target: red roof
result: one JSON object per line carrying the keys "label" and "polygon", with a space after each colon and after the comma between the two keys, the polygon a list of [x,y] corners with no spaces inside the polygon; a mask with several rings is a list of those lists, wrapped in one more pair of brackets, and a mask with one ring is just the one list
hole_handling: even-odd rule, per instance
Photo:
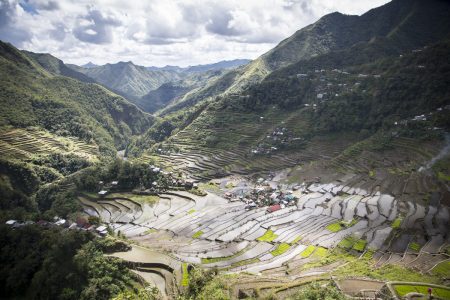
{"label": "red roof", "polygon": [[280,204],[277,204],[270,206],[268,209],[269,212],[274,212],[280,210],[281,208]]}

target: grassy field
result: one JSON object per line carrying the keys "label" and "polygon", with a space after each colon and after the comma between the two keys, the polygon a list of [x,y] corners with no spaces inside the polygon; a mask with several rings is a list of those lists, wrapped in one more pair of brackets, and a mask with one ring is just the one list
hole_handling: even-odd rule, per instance
{"label": "grassy field", "polygon": [[200,231],[195,232],[192,237],[192,238],[196,239],[200,237],[203,233],[204,232],[200,230]]}
{"label": "grassy field", "polygon": [[321,258],[326,257],[327,253],[328,253],[328,249],[321,247],[317,247],[313,254],[314,258],[315,257]]}
{"label": "grassy field", "polygon": [[435,267],[433,268],[431,272],[436,275],[445,278],[449,278],[450,276],[450,261],[445,261],[440,263]]}
{"label": "grassy field", "polygon": [[237,262],[232,264],[231,267],[232,268],[238,267],[251,264],[256,263],[260,261],[259,258],[250,258],[252,259],[248,259]]}
{"label": "grassy field", "polygon": [[357,243],[354,243],[353,248],[355,250],[361,252],[365,249],[367,242],[367,241],[361,239],[355,242]]}
{"label": "grassy field", "polygon": [[326,229],[332,232],[337,232],[343,229],[343,227],[342,227],[340,222],[336,222],[331,224],[330,223],[327,227],[326,225]]}
{"label": "grassy field", "polygon": [[349,222],[341,221],[330,224],[326,226],[326,229],[332,232],[337,232],[345,228],[351,227],[355,225],[358,221],[357,219],[353,219],[353,220]]}
{"label": "grassy field", "polygon": [[349,249],[352,248],[355,243],[355,239],[353,237],[349,236],[345,238],[338,243],[338,246],[345,249]]}
{"label": "grassy field", "polygon": [[359,259],[353,256],[332,252],[329,257],[329,261],[343,260],[348,262],[345,268],[340,268],[333,271],[332,274],[339,278],[345,278],[353,276],[360,277],[366,277],[379,280],[392,281],[396,281],[400,279],[403,281],[442,284],[443,282],[443,278],[439,276],[424,274],[422,274],[414,270],[400,266],[391,264],[384,265],[379,268],[375,268],[372,259],[364,257],[360,258]]}
{"label": "grassy field", "polygon": [[402,219],[403,218],[399,217],[395,219],[391,226],[391,227],[395,229],[399,228],[402,222]]}
{"label": "grassy field", "polygon": [[230,256],[219,257],[215,257],[209,258],[209,257],[201,259],[202,264],[208,264],[217,262],[231,259],[235,257],[239,256],[247,251],[247,248],[245,248],[237,252]]}
{"label": "grassy field", "polygon": [[[424,295],[428,295],[428,289],[429,287],[425,285],[406,285],[401,284],[403,285],[394,285],[394,288],[398,296],[402,297],[408,294],[409,293],[420,293]],[[450,288],[444,289],[446,288],[442,288],[432,287],[432,295],[436,296],[442,299],[450,299]]]}
{"label": "grassy field", "polygon": [[418,243],[412,242],[411,244],[410,242],[409,249],[410,249],[414,251],[419,252],[421,248],[421,247]]}
{"label": "grassy field", "polygon": [[297,236],[292,242],[291,245],[292,243],[292,245],[297,243],[303,238],[301,236]]}
{"label": "grassy field", "polygon": [[267,230],[261,237],[257,238],[258,241],[265,242],[271,242],[279,236],[275,234],[274,233],[272,230]]}
{"label": "grassy field", "polygon": [[302,252],[300,253],[301,257],[306,258],[310,256],[314,251],[316,248],[315,246],[311,245],[310,245]]}
{"label": "grassy field", "polygon": [[187,263],[182,263],[182,280],[181,285],[187,287],[189,283],[189,275],[187,265]]}
{"label": "grassy field", "polygon": [[282,254],[289,250],[290,246],[291,248],[290,244],[286,243],[281,243],[283,244],[279,244],[275,250],[271,251],[271,253],[273,256],[277,256]]}

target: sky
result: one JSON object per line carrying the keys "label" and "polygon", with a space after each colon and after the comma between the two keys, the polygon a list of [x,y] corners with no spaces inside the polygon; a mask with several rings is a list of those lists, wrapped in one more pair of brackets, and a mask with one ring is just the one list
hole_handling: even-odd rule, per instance
{"label": "sky", "polygon": [[97,0],[93,1],[81,0],[0,0],[0,40],[6,41],[21,49],[37,52],[50,53],[68,63],[81,65],[90,61],[96,64],[114,63],[120,61],[131,61],[138,65],[155,66],[175,65],[183,66],[211,63],[223,60],[242,58],[254,59],[274,47],[282,40],[326,14],[337,11],[347,14],[361,14],[372,8],[385,4],[389,0],[145,0]]}

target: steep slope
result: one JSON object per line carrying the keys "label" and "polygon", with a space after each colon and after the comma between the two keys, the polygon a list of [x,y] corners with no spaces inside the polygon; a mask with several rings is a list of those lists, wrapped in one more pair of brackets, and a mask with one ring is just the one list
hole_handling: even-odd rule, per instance
{"label": "steep slope", "polygon": [[26,55],[34,60],[43,68],[53,74],[65,76],[69,77],[85,82],[94,84],[95,80],[67,66],[64,62],[53,56],[49,54],[45,53],[35,53],[27,51],[23,51]]}
{"label": "steep slope", "polygon": [[[182,73],[185,78],[181,80],[170,82],[163,84],[158,88],[149,92],[149,93],[136,101],[136,104],[144,110],[153,113],[168,106],[169,105],[186,94],[194,91],[206,85],[210,82],[218,78],[230,70],[221,65],[216,67],[221,68],[216,70],[210,65],[213,70],[207,70],[209,67],[204,70],[201,68],[196,71],[186,71]],[[228,68],[234,68],[230,64]]]}
{"label": "steep slope", "polygon": [[[0,41],[0,172],[0,192],[2,200],[1,207],[4,211],[17,209],[28,210],[36,206],[33,197],[37,190],[52,182],[59,182],[64,178],[106,159],[116,156],[117,150],[125,147],[135,135],[142,134],[154,121],[153,117],[144,113],[132,104],[96,83],[85,83],[63,75],[67,71],[61,61],[47,55],[24,53],[9,44]],[[64,202],[66,198],[61,198],[61,208],[74,202]],[[50,195],[44,195],[45,200],[53,201]],[[68,206],[62,213],[74,210]]]}
{"label": "steep slope", "polygon": [[243,59],[238,59],[230,61],[221,61],[217,63],[194,66],[183,68],[175,66],[168,66],[160,68],[156,67],[144,67],[135,65],[131,62],[120,62],[116,64],[107,64],[102,66],[98,66],[91,64],[87,67],[81,67],[74,65],[67,65],[72,69],[78,73],[82,73],[116,93],[120,94],[136,104],[145,111],[153,112],[165,107],[177,97],[181,96],[192,90],[205,86],[213,77],[216,78],[227,70],[236,68],[249,62],[249,60]]}
{"label": "steep slope", "polygon": [[[192,99],[204,100],[205,93],[211,96],[229,91],[211,101],[202,101],[198,105],[166,115],[165,126],[159,131],[167,134],[167,128],[177,129],[167,141],[158,145],[153,149],[165,153],[182,152],[176,155],[176,165],[183,166],[183,157],[190,156],[185,165],[199,179],[206,179],[235,172],[246,174],[256,171],[269,171],[286,166],[292,166],[304,161],[323,161],[340,155],[345,149],[362,140],[380,135],[412,138],[419,143],[418,139],[429,139],[438,146],[444,131],[450,129],[447,110],[449,102],[448,62],[450,30],[450,4],[438,0],[432,4],[421,1],[406,2],[398,0],[359,17],[348,17],[336,14],[323,18],[316,26],[337,19],[359,20],[358,27],[351,36],[367,37],[367,41],[357,42],[349,46],[304,58],[273,71],[260,82],[255,82],[239,92],[231,93],[227,87],[236,84],[237,72],[229,72],[198,93],[191,93]],[[137,144],[146,146],[162,139],[156,132],[159,127],[153,127]],[[285,47],[277,48],[257,60],[273,65],[269,58],[278,50],[286,51]],[[385,35],[368,38],[374,32]],[[168,164],[175,158],[171,156],[166,158]],[[348,32],[341,32],[344,38]]]}
{"label": "steep slope", "polygon": [[108,64],[101,66],[85,68],[78,67],[76,70],[92,78],[97,82],[114,91],[117,91],[131,100],[135,100],[153,90],[157,88],[162,84],[170,81],[179,80],[180,76],[177,71],[157,70],[149,70],[142,66],[138,66],[130,62],[121,62],[114,64]]}
{"label": "steep slope", "polygon": [[342,50],[358,43],[366,43],[376,38],[384,37],[392,41],[399,51],[416,48],[440,40],[448,34],[447,29],[449,27],[448,14],[449,7],[447,1],[437,0],[430,1],[418,0],[395,0],[385,5],[371,10],[360,16],[350,16],[337,13],[333,13],[325,16],[315,23],[297,31],[294,35],[283,41],[276,47],[244,67],[240,68],[194,93],[186,95],[183,99],[166,109],[164,113],[169,113],[194,104],[205,99],[223,94],[237,93],[249,86],[260,81],[273,71],[301,60],[305,60],[334,51]]}
{"label": "steep slope", "polygon": [[8,44],[1,42],[0,56],[1,62],[1,96],[2,108],[0,118],[0,125],[17,127],[38,126],[58,134],[75,136],[87,140],[93,139],[107,148],[126,143],[128,135],[141,133],[151,124],[152,119],[127,101],[96,84],[88,84],[63,76],[58,76],[60,69],[55,69],[56,73],[51,73],[41,67],[38,63]]}

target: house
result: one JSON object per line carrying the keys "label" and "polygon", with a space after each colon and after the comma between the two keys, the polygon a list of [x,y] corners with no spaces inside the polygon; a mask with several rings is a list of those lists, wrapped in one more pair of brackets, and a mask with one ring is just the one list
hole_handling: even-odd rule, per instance
{"label": "house", "polygon": [[269,206],[267,210],[268,213],[272,213],[281,209],[281,205],[279,204],[274,204],[276,205]]}
{"label": "house", "polygon": [[16,224],[17,223],[19,222],[16,220],[9,220],[4,224],[12,226]]}
{"label": "house", "polygon": [[118,185],[118,181],[112,181],[111,184],[113,186],[117,186]]}
{"label": "house", "polygon": [[54,223],[55,225],[60,226],[67,227],[68,225],[68,221],[67,221],[64,219],[60,219],[58,220]]}
{"label": "house", "polygon": [[95,229],[97,233],[103,236],[107,234],[107,226],[103,225],[99,226]]}
{"label": "house", "polygon": [[285,200],[289,202],[295,200],[295,199],[294,195],[290,194],[286,195],[285,194],[284,200]]}
{"label": "house", "polygon": [[102,190],[98,192],[98,195],[101,197],[105,196],[105,195],[109,192],[105,190]]}
{"label": "house", "polygon": [[322,93],[318,93],[320,94],[317,94],[317,99],[322,99],[324,95]]}
{"label": "house", "polygon": [[413,121],[426,121],[427,119],[425,115],[417,115],[419,116],[415,116],[413,119]]}
{"label": "house", "polygon": [[101,231],[107,230],[107,226],[103,225],[99,226],[96,228],[96,231],[100,232]]}

